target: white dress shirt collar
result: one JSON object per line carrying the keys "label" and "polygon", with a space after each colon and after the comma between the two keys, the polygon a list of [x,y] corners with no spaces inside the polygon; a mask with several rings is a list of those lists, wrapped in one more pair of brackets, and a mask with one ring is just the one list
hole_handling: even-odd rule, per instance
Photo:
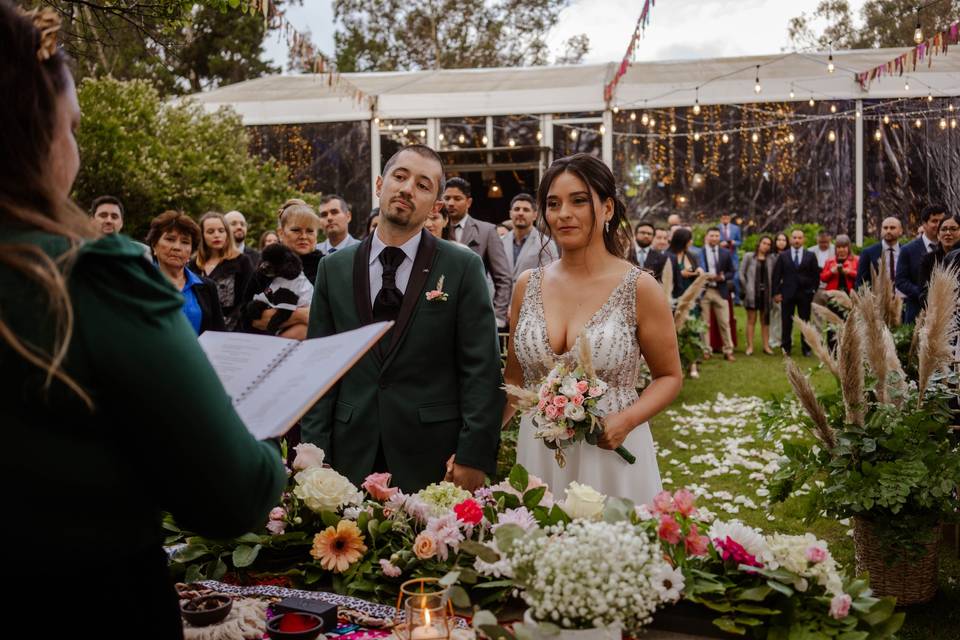
{"label": "white dress shirt collar", "polygon": [[935,248],[937,243],[927,238],[925,233],[920,237],[922,237],[926,250],[928,253],[932,250],[931,247]]}
{"label": "white dress shirt collar", "polygon": [[[406,254],[406,259],[412,262],[415,260],[420,242],[422,233],[418,232],[401,246],[399,248]],[[379,238],[379,232],[375,232],[372,241],[369,264],[372,264],[377,261],[380,254],[387,245]]]}

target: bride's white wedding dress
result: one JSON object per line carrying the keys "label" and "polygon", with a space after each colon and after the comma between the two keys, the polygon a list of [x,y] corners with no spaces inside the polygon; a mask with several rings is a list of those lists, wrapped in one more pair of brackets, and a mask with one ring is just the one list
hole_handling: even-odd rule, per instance
{"label": "bride's white wedding dress", "polygon": [[[614,452],[581,442],[565,450],[566,464],[560,469],[554,457],[554,452],[533,436],[534,430],[530,417],[524,416],[521,422],[517,448],[517,462],[547,483],[558,497],[571,481],[586,484],[606,495],[628,498],[638,504],[649,503],[662,487],[651,433],[647,422],[638,426],[627,436],[624,445],[636,458],[635,464],[629,464]],[[637,401],[636,381],[641,354],[636,335],[636,281],[641,269],[632,268],[585,326],[596,373],[609,387],[597,407],[603,415],[617,413]],[[542,269],[531,273],[520,311],[515,334],[514,350],[524,374],[524,386],[535,391],[557,361],[563,360],[572,365],[576,364],[580,337],[566,354],[555,354],[549,343],[541,290]]]}

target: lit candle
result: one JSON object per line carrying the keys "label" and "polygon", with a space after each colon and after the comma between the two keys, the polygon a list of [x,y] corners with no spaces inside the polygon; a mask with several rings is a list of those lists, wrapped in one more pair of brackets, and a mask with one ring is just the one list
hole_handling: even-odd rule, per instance
{"label": "lit candle", "polygon": [[412,631],[411,640],[434,640],[446,637],[442,630],[431,624],[430,610],[424,610],[424,625],[416,626]]}

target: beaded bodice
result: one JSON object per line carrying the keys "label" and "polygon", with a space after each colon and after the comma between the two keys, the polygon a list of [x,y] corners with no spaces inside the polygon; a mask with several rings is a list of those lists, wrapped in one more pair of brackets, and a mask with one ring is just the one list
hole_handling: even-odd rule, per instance
{"label": "beaded bodice", "polygon": [[[589,340],[594,367],[597,374],[610,387],[599,407],[605,414],[620,411],[637,399],[636,383],[641,352],[636,336],[636,282],[641,270],[633,267],[624,276],[620,283],[584,327]],[[515,334],[514,350],[524,374],[524,385],[529,388],[539,384],[559,360],[573,367],[578,360],[580,336],[565,354],[556,354],[550,345],[543,305],[541,282],[542,268],[531,273],[521,307]]]}

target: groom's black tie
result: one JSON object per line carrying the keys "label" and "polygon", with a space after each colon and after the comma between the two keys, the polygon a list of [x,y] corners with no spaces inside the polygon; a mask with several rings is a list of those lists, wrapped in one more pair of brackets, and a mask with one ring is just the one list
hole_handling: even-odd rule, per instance
{"label": "groom's black tie", "polygon": [[397,320],[404,295],[396,286],[396,272],[405,258],[403,250],[397,247],[385,247],[378,257],[383,269],[381,288],[374,301],[373,310],[374,320],[378,322],[382,321]]}

